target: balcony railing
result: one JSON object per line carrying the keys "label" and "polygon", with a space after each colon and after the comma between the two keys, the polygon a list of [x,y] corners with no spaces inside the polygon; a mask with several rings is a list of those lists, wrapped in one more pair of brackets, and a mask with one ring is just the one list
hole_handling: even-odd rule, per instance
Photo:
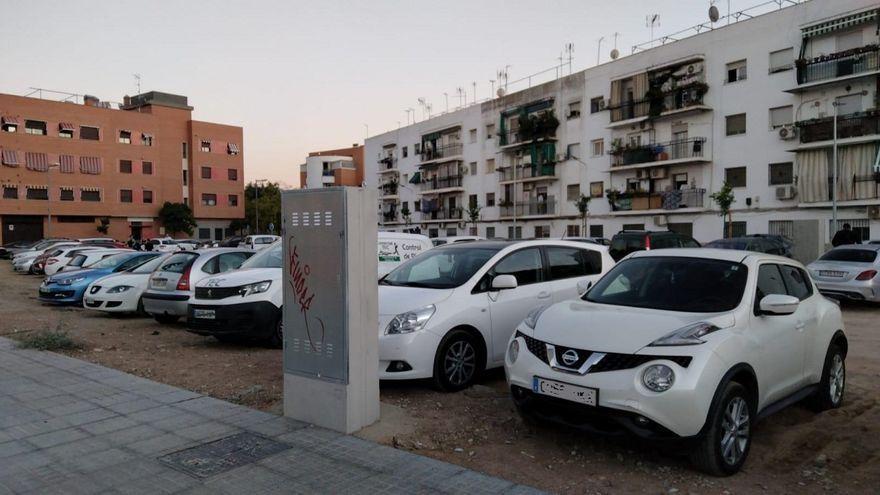
{"label": "balcony railing", "polygon": [[519,165],[501,169],[498,170],[500,177],[500,181],[508,181],[538,178],[556,178],[555,164],[549,165]]}
{"label": "balcony railing", "polygon": [[398,212],[396,210],[392,210],[390,211],[383,211],[382,214],[383,222],[392,222],[397,221],[398,216]]}
{"label": "balcony railing", "polygon": [[462,187],[462,175],[456,175],[454,176],[436,177],[422,178],[420,185],[421,191],[426,191],[458,187]]}
{"label": "balcony railing", "polygon": [[693,158],[699,158],[704,157],[706,138],[702,137],[695,137],[691,138],[675,140],[664,142],[630,147],[630,146],[612,150],[612,167],[623,166],[670,160]]}
{"label": "balcony railing", "polygon": [[500,135],[499,145],[504,146],[517,144],[528,143],[545,139],[555,139],[555,128],[552,132],[548,130],[546,131],[533,132],[527,135],[517,128],[512,130],[508,130],[503,134]]}
{"label": "balcony railing", "polygon": [[822,56],[811,59],[801,59],[796,61],[798,84],[805,84],[873,71],[880,69],[880,45],[875,44]]}
{"label": "balcony railing", "polygon": [[612,211],[632,211],[655,210],[674,210],[682,208],[703,208],[706,189],[694,188],[656,193],[625,192],[609,196],[608,200],[612,207]]}
{"label": "balcony railing", "polygon": [[611,112],[611,122],[615,122],[650,116],[656,117],[665,112],[684,109],[694,106],[703,105],[703,97],[708,87],[705,83],[698,82],[668,91],[657,97],[649,97],[621,102],[617,105],[607,107]]}
{"label": "balcony railing", "polygon": [[555,197],[550,196],[545,200],[535,200],[513,204],[503,204],[500,208],[500,213],[501,217],[522,217],[529,216],[552,215],[556,215],[556,202]]}
{"label": "balcony railing", "polygon": [[399,185],[395,182],[390,182],[380,185],[379,187],[383,196],[389,196],[398,194],[398,189]]}
{"label": "balcony railing", "polygon": [[461,220],[463,217],[463,211],[459,208],[439,208],[423,207],[421,218],[422,221],[433,220]]}
{"label": "balcony railing", "polygon": [[334,177],[334,171],[332,170],[323,170],[321,174],[325,177]]}
{"label": "balcony railing", "polygon": [[424,149],[424,144],[421,154],[421,160],[422,162],[446,158],[454,156],[461,155],[463,147],[462,143],[453,143],[436,147],[436,148],[427,147],[427,149]]}
{"label": "balcony railing", "polygon": [[386,156],[379,159],[378,162],[380,165],[378,170],[390,170],[394,168],[397,162],[397,158],[390,156]]}
{"label": "balcony railing", "polygon": [[[874,110],[866,112],[861,112],[837,117],[837,138],[842,139],[880,134],[880,112]],[[797,122],[800,133],[800,143],[834,140],[834,126],[833,117],[820,118]]]}

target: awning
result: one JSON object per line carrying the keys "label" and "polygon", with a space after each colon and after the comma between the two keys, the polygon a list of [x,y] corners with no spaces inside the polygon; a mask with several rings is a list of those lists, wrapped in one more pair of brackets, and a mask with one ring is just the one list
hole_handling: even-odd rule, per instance
{"label": "awning", "polygon": [[414,184],[419,184],[421,181],[421,175],[420,171],[416,171],[418,172],[415,172],[411,178],[410,177],[409,183]]}
{"label": "awning", "polygon": [[25,155],[26,168],[38,172],[47,172],[49,167],[47,155],[44,153],[30,152],[26,152]]}
{"label": "awning", "polygon": [[75,165],[74,156],[70,155],[59,155],[59,171],[62,173],[74,173],[75,169]]}
{"label": "awning", "polygon": [[73,132],[75,128],[73,124],[72,123],[64,122],[60,122],[59,125],[59,130],[62,131],[68,131]]}
{"label": "awning", "polygon": [[80,190],[84,192],[99,192],[100,190],[100,188],[96,187],[81,187]]}
{"label": "awning", "polygon": [[148,133],[142,133],[142,138],[146,140],[150,140],[153,139],[153,135]]}
{"label": "awning", "polygon": [[49,188],[45,185],[26,185],[27,190],[28,189],[35,190],[45,190]]}
{"label": "awning", "polygon": [[71,186],[60,186],[60,190],[67,191],[73,191],[74,188]]}
{"label": "awning", "polygon": [[17,117],[9,116],[3,116],[2,119],[2,123],[5,124],[15,125],[19,125],[19,121]]}
{"label": "awning", "polygon": [[802,28],[802,38],[808,38],[826,34],[831,32],[846,29],[861,24],[875,20],[878,15],[878,10],[872,10],[841,17],[831,20]]}
{"label": "awning", "polygon": [[205,145],[210,146],[211,142],[212,141],[203,139],[201,140],[200,140],[202,145],[204,146]]}
{"label": "awning", "polygon": [[227,148],[228,148],[228,152],[231,153],[236,154],[240,152],[238,145],[234,143],[228,143]]}
{"label": "awning", "polygon": [[16,167],[20,165],[18,157],[17,151],[13,150],[3,149],[2,152],[2,164],[7,166]]}
{"label": "awning", "polygon": [[80,158],[80,172],[88,174],[100,174],[102,169],[102,159],[99,157],[88,157],[84,156]]}

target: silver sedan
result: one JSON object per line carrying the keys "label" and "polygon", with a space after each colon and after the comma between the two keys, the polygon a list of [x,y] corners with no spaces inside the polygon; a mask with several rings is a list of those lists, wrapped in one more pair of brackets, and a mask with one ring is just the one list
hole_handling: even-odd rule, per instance
{"label": "silver sedan", "polygon": [[878,253],[880,249],[880,244],[859,244],[839,246],[829,251],[808,266],[809,270],[821,293],[833,298],[876,302],[880,302],[880,257]]}

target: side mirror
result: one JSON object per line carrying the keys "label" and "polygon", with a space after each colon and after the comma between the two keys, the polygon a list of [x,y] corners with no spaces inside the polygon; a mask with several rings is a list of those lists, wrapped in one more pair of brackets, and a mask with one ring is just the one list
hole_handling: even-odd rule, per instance
{"label": "side mirror", "polygon": [[491,286],[492,290],[499,290],[514,289],[518,287],[518,283],[515,276],[507,274],[503,275],[498,275],[493,278]]}
{"label": "side mirror", "polygon": [[774,315],[789,315],[794,313],[797,309],[799,305],[799,299],[790,295],[772,294],[764,297],[760,302],[759,307],[761,314]]}
{"label": "side mirror", "polygon": [[582,280],[577,283],[577,290],[579,295],[583,295],[592,287],[593,283],[592,281],[588,280]]}

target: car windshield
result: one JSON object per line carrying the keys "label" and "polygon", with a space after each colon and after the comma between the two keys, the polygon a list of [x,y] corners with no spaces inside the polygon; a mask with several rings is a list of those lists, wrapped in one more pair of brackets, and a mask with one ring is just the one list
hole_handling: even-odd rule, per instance
{"label": "car windshield", "polygon": [[381,279],[380,284],[387,285],[444,289],[458,287],[467,281],[497,253],[500,248],[480,247],[476,248],[468,247],[466,243],[432,249],[403,263]]}
{"label": "car windshield", "polygon": [[147,274],[151,273],[163,263],[169,257],[165,256],[160,256],[140,265],[135,267],[128,270],[130,273],[137,274]]}
{"label": "car windshield", "polygon": [[868,249],[853,249],[835,249],[828,252],[823,255],[819,260],[828,261],[856,262],[863,263],[871,263],[875,261],[877,256],[877,251]]}
{"label": "car windshield", "polygon": [[747,269],[742,263],[701,258],[677,257],[639,257],[626,260],[618,264],[595,285],[583,298],[588,301],[605,304],[672,311],[710,313],[728,311],[738,306],[742,298],[747,279]]}
{"label": "car windshield", "polygon": [[277,243],[259,252],[244,262],[240,267],[240,269],[256,268],[282,268],[282,246],[281,242],[277,242]]}
{"label": "car windshield", "polygon": [[115,268],[127,260],[132,256],[130,253],[125,253],[123,254],[116,254],[109,256],[89,265],[89,268],[98,269],[102,269]]}

